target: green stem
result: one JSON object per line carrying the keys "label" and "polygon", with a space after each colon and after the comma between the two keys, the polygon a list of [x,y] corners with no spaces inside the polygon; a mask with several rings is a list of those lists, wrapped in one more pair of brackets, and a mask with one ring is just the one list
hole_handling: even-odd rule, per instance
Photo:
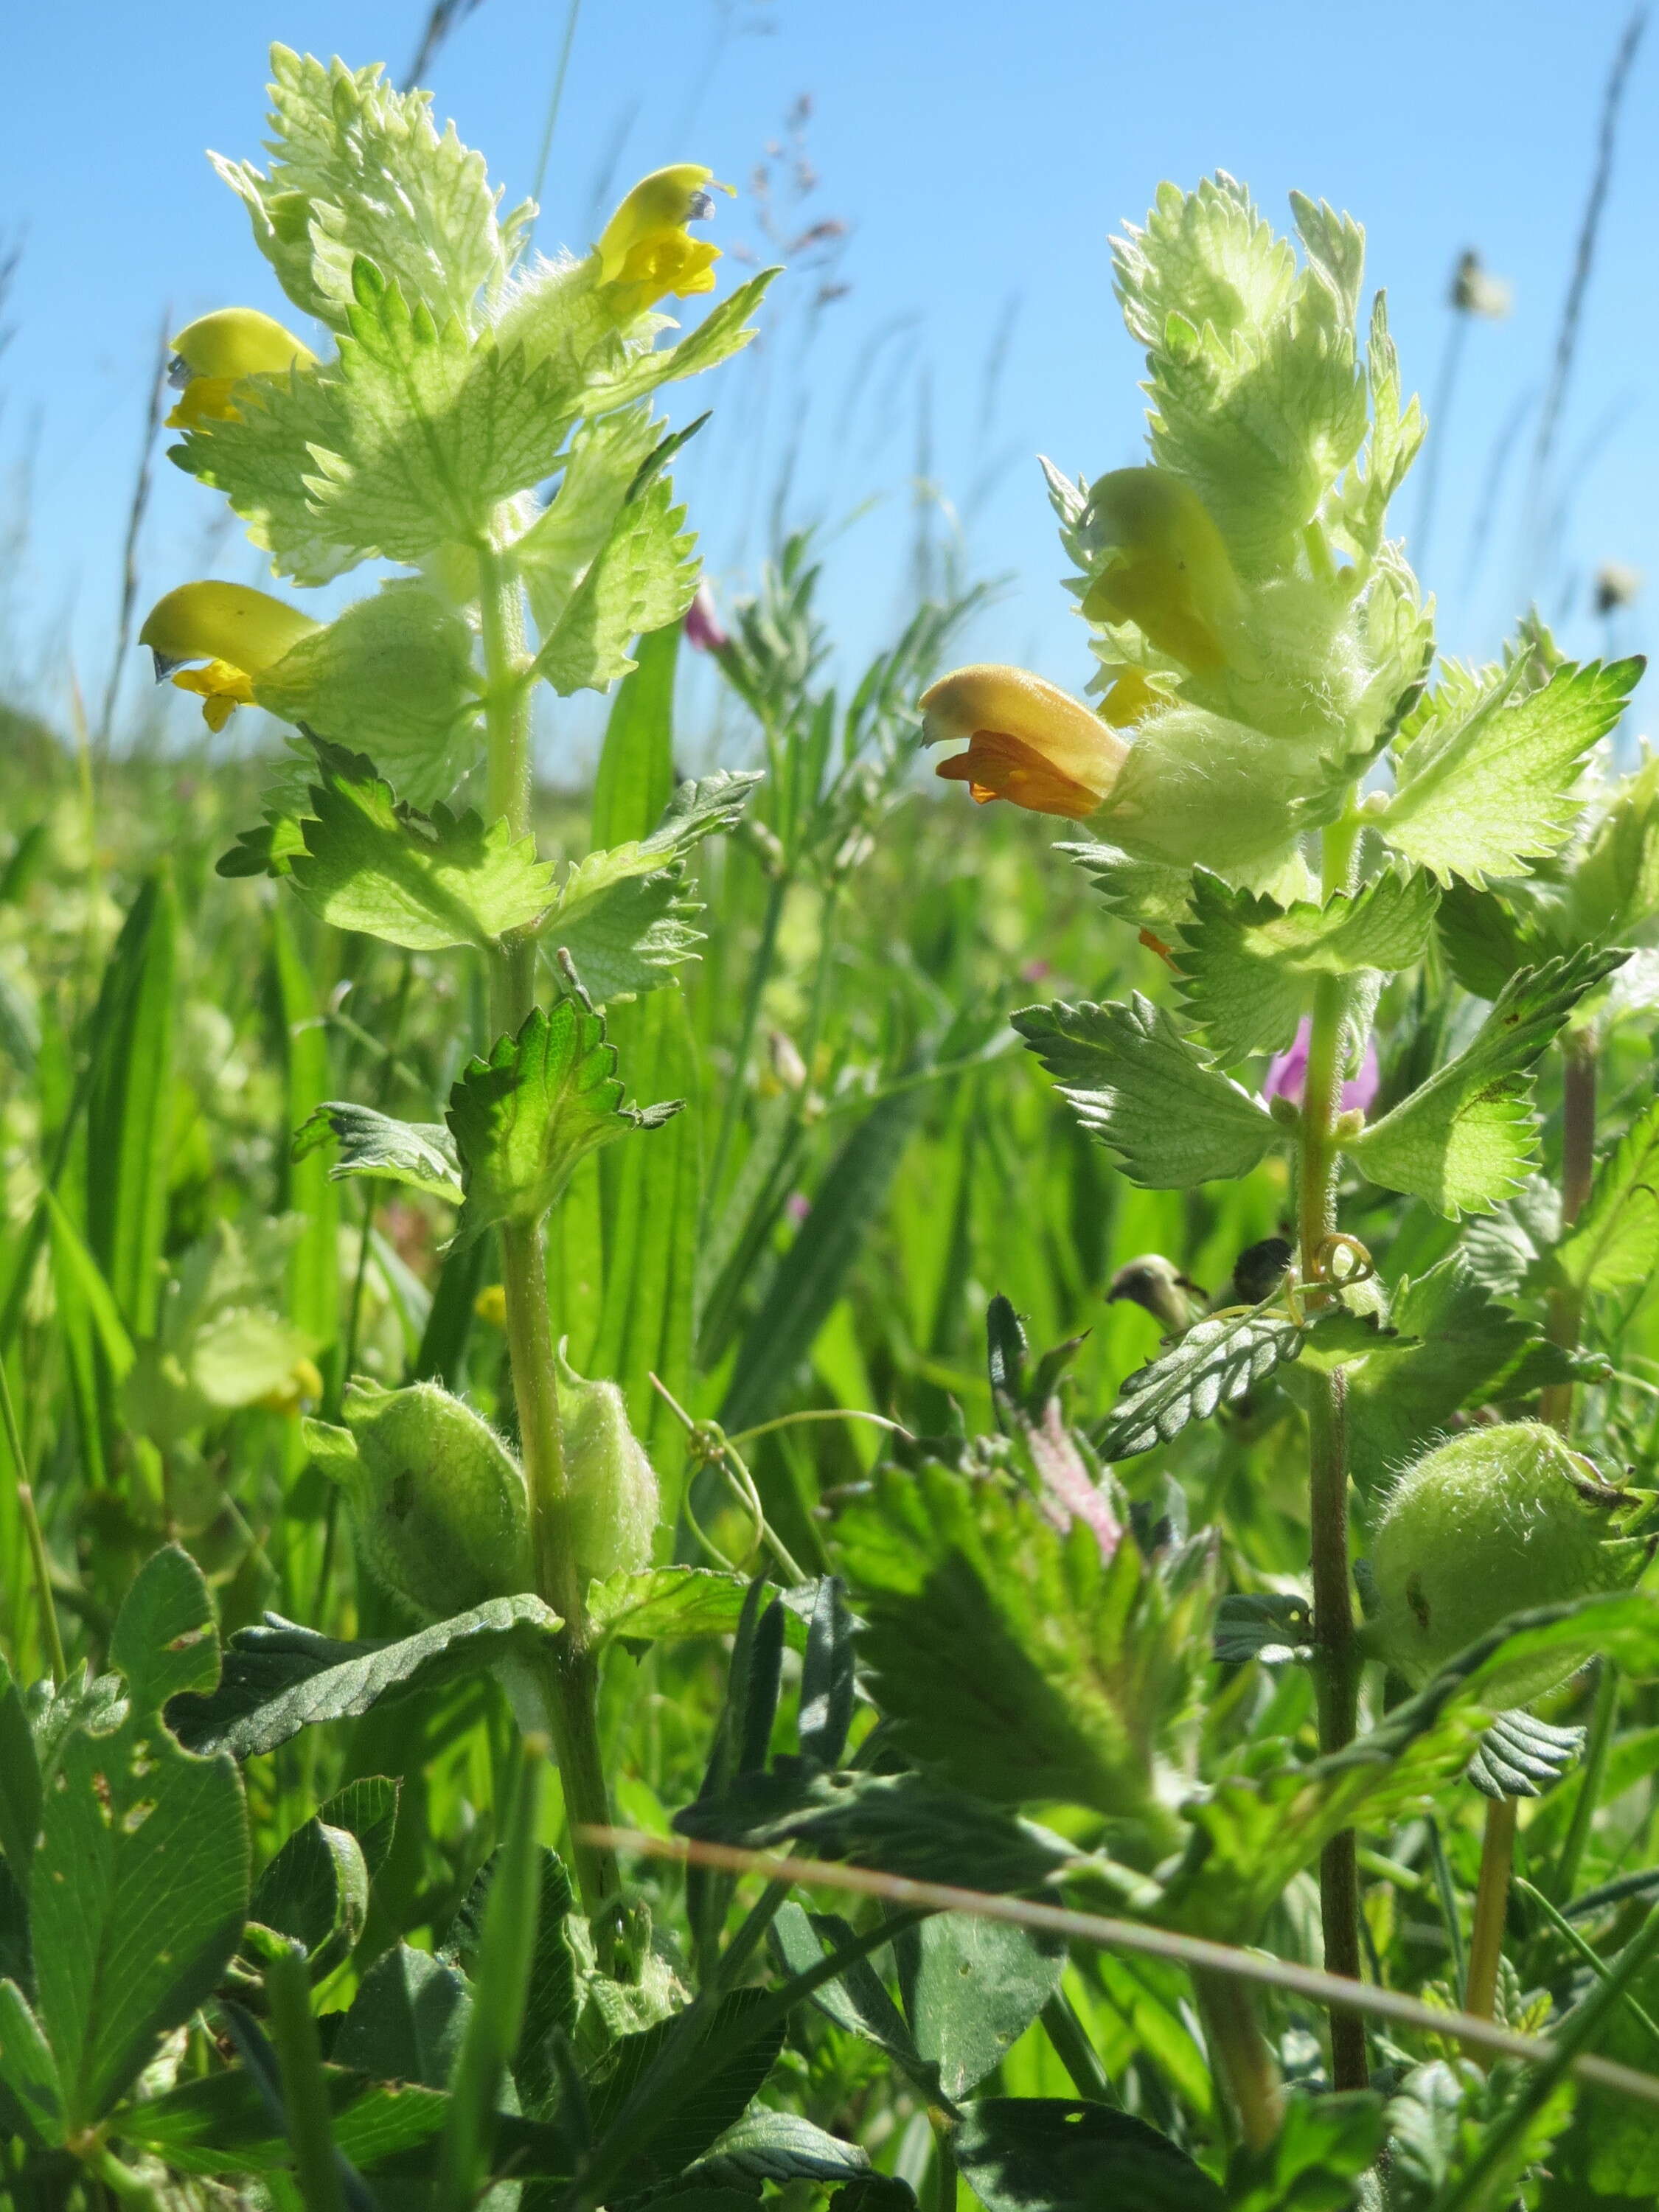
{"label": "green stem", "polygon": [[1505,1921],[1517,1817],[1517,1800],[1507,1797],[1488,1801],[1480,1871],[1469,1946],[1464,2006],[1467,2012],[1480,2019],[1493,2019]]}
{"label": "green stem", "polygon": [[759,941],[749,977],[741,1022],[726,1092],[706,1183],[707,1202],[711,1211],[717,1205],[744,1096],[744,1078],[753,1045],[759,1010],[775,955],[777,939],[791,876],[785,870],[772,877]]}
{"label": "green stem", "polygon": [[[1359,1666],[1351,1584],[1347,1510],[1348,1466],[1345,1375],[1339,1370],[1313,1379],[1309,1413],[1310,1535],[1319,1739],[1322,1754],[1339,1751],[1352,1740],[1356,1730]],[[1335,1230],[1340,1150],[1334,1133],[1340,1104],[1341,1027],[1347,994],[1344,978],[1322,975],[1315,984],[1297,1168],[1297,1228],[1301,1276],[1310,1285],[1321,1280],[1322,1246]],[[1360,1979],[1359,1889],[1355,1836],[1351,1829],[1334,1837],[1321,1856],[1321,1898],[1325,1961],[1328,1972]],[[1332,2012],[1333,2083],[1338,2090],[1364,2088],[1369,2081],[1364,2024],[1352,2014]],[[1324,832],[1323,890],[1327,898],[1349,887],[1359,825],[1352,814]]]}
{"label": "green stem", "polygon": [[1062,1985],[1044,2005],[1040,2018],[1054,2051],[1081,2099],[1116,2106],[1121,2103],[1072,2001]]}
{"label": "green stem", "polygon": [[1244,2145],[1251,2150],[1263,2150],[1277,2138],[1282,2118],[1282,2091],[1278,2070],[1261,2030],[1249,1992],[1231,1978],[1207,1970],[1196,1970],[1194,1982],[1215,2068],[1237,2115]]}
{"label": "green stem", "polygon": [[1614,1662],[1604,1656],[1600,1659],[1595,1704],[1570,1826],[1554,1874],[1552,1887],[1555,1901],[1564,1907],[1572,1900],[1596,1808],[1616,1723],[1619,1692],[1619,1673]]}
{"label": "green stem", "polygon": [[293,2150],[299,2193],[308,2212],[345,2212],[344,2197],[332,2136],[329,2101],[303,1955],[296,1949],[285,1948],[269,1961],[264,1978],[271,2038],[277,2056],[289,2141]]}
{"label": "green stem", "polygon": [[[541,1228],[538,1223],[514,1223],[501,1231],[506,1330],[530,1508],[532,1553],[538,1592],[565,1623],[543,1671],[549,1721],[572,1833],[611,1825],[610,1804],[599,1737],[597,1662],[589,1650],[584,1594],[575,1556]],[[532,835],[531,682],[525,640],[522,586],[509,556],[494,547],[479,552],[481,615],[485,662],[489,811],[493,818],[505,818],[514,838]],[[491,960],[491,1018],[496,1033],[516,1034],[535,1006],[535,945],[532,939],[508,939]],[[573,1854],[583,1904],[607,1953],[622,1887],[615,1856],[608,1848],[579,1842]]]}

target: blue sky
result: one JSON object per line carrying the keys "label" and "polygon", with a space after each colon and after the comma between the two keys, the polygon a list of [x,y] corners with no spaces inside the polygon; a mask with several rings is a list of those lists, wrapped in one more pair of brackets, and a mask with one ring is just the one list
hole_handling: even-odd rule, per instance
{"label": "blue sky", "polygon": [[[1069,616],[1036,453],[1090,475],[1135,457],[1141,431],[1136,360],[1110,296],[1107,240],[1121,220],[1141,216],[1158,180],[1230,168],[1279,222],[1292,185],[1344,205],[1368,227],[1370,283],[1385,284],[1408,379],[1427,395],[1440,370],[1449,270],[1466,245],[1516,287],[1512,316],[1470,329],[1427,563],[1449,650],[1488,651],[1529,588],[1581,652],[1608,642],[1588,606],[1588,580],[1605,560],[1648,572],[1650,589],[1615,625],[1620,650],[1644,644],[1659,581],[1659,297],[1653,243],[1659,209],[1659,26],[1638,57],[1548,504],[1562,512],[1559,557],[1541,568],[1518,544],[1526,463],[1588,185],[1603,83],[1627,0],[1406,0],[1387,6],[1042,0],[583,0],[545,190],[540,243],[586,246],[607,204],[637,174],[669,159],[702,159],[744,189],[716,234],[739,247],[761,238],[752,175],[769,142],[778,223],[794,233],[828,220],[848,227],[823,265],[796,265],[763,349],[707,380],[679,413],[717,410],[680,474],[716,580],[734,589],[764,550],[787,453],[786,518],[845,523],[829,549],[829,606],[849,656],[878,645],[905,600],[924,477],[936,543],[957,516],[968,565],[1014,580],[971,647],[1079,684],[1087,672],[1079,626]],[[203,149],[258,156],[268,40],[407,68],[426,12],[422,0],[170,0],[165,8],[64,0],[7,12],[0,42],[12,91],[0,156],[0,231],[23,244],[0,370],[0,453],[13,512],[27,471],[31,538],[4,586],[6,675],[60,705],[71,663],[94,694],[106,678],[121,541],[158,326],[236,301],[287,311]],[[567,0],[483,0],[446,46],[430,77],[437,102],[515,199],[532,185]],[[215,501],[161,462],[143,548],[143,601],[188,574],[255,574],[240,541],[212,533]],[[1504,441],[1512,444],[1485,561],[1471,572],[1470,533]],[[818,183],[798,198],[787,118],[803,94],[811,102],[800,141]],[[1395,518],[1410,533],[1418,503],[1409,485]]]}

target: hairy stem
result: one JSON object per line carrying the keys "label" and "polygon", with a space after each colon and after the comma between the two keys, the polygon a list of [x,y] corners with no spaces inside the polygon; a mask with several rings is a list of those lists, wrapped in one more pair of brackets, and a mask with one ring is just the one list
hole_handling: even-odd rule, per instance
{"label": "hairy stem", "polygon": [[[1349,1563],[1346,1378],[1341,1370],[1315,1378],[1309,1416],[1310,1540],[1320,1748],[1324,1754],[1343,1748],[1355,1735],[1359,1668]],[[1335,1231],[1339,1150],[1334,1135],[1341,1091],[1341,1028],[1346,991],[1341,977],[1322,976],[1315,986],[1297,1168],[1297,1236],[1300,1275],[1310,1285],[1322,1279],[1323,1243]],[[1355,1836],[1346,1830],[1327,1844],[1321,1861],[1322,1922],[1327,1970],[1358,1980],[1360,1977],[1359,1889]],[[1364,2087],[1369,2077],[1364,2022],[1352,2014],[1332,2012],[1333,2081],[1338,2089]],[[1349,886],[1358,826],[1351,817],[1324,832],[1323,890],[1327,897]]]}
{"label": "hairy stem", "polygon": [[[571,1538],[569,1499],[541,1228],[537,1223],[507,1224],[501,1233],[506,1332],[529,1499],[532,1555],[538,1593],[565,1622],[543,1674],[549,1721],[573,1833],[610,1823],[609,1800],[599,1739],[597,1662],[589,1650],[583,1589]],[[532,831],[531,689],[525,649],[522,586],[509,556],[492,548],[479,553],[490,813],[507,820],[515,838]],[[525,939],[507,941],[491,961],[491,1017],[495,1032],[515,1033],[535,1006],[535,945]],[[581,1842],[573,1852],[582,1901],[603,1946],[614,1925],[621,1884],[616,1857],[608,1848]]]}

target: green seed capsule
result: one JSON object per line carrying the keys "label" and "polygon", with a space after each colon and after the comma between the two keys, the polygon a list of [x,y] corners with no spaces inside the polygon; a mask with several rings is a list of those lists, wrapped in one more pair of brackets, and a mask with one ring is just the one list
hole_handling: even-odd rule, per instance
{"label": "green seed capsule", "polygon": [[502,1440],[470,1407],[433,1383],[391,1391],[358,1381],[346,1392],[343,1429],[308,1420],[305,1438],[319,1467],[344,1490],[352,1514],[359,1556],[393,1595],[427,1620],[450,1617],[493,1598],[532,1589],[526,1482],[519,1463]]}
{"label": "green seed capsule", "polygon": [[580,1571],[585,1578],[599,1578],[619,1571],[635,1571],[648,1565],[659,1504],[657,1477],[629,1425],[623,1394],[613,1382],[585,1380],[560,1355],[560,1398],[572,1535]]}
{"label": "green seed capsule", "polygon": [[[1641,1569],[1646,1547],[1624,1536],[1638,1500],[1600,1480],[1592,1464],[1541,1423],[1524,1421],[1474,1429],[1431,1452],[1404,1476],[1389,1500],[1371,1546],[1371,1565],[1378,1601],[1370,1636],[1383,1656],[1413,1684],[1421,1684],[1471,1644],[1516,1613],[1627,1586]],[[1588,1641],[1583,1650],[1516,1662],[1497,1678],[1493,1692],[1505,1705],[1526,1704],[1566,1680],[1592,1653]]]}

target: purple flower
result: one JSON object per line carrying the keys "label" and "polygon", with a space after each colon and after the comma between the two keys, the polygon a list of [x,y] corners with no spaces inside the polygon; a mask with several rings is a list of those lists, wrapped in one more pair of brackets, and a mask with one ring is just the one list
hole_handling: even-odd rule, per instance
{"label": "purple flower", "polygon": [[[1302,1101],[1307,1077],[1311,1021],[1306,1016],[1301,1020],[1291,1047],[1272,1060],[1263,1089],[1264,1097],[1281,1097],[1299,1105]],[[1380,1068],[1374,1038],[1368,1036],[1359,1070],[1341,1089],[1340,1105],[1344,1110],[1368,1111],[1380,1089]]]}
{"label": "purple flower", "polygon": [[708,653],[718,653],[726,647],[730,640],[718,617],[712,592],[707,580],[699,581],[692,603],[684,617],[684,635],[687,642],[696,649]]}
{"label": "purple flower", "polygon": [[804,1193],[796,1190],[786,1199],[783,1209],[787,1218],[798,1226],[804,1224],[811,1212],[811,1202]]}

